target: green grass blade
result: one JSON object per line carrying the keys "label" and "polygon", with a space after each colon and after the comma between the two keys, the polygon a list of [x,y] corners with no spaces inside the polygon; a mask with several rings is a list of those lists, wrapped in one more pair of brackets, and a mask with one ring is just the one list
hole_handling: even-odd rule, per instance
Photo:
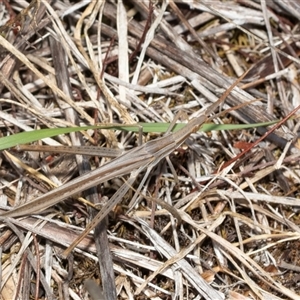
{"label": "green grass blade", "polygon": [[[25,132],[18,133],[10,136],[0,138],[0,150],[7,149],[18,145],[19,144],[25,144],[46,138],[78,131],[85,131],[91,129],[104,129],[121,130],[135,132],[139,132],[139,128],[142,128],[142,131],[146,133],[161,133],[166,132],[170,125],[167,123],[139,123],[135,125],[121,125],[117,124],[109,125],[101,125],[93,126],[77,127],[57,128],[36,130]],[[223,125],[209,124],[204,124],[199,130],[205,132],[215,130],[236,130],[268,126],[276,123],[279,121],[275,121],[262,123],[250,124],[227,124]],[[185,123],[176,123],[172,131],[176,131],[185,126]]]}
{"label": "green grass blade", "polygon": [[[253,128],[270,126],[271,125],[275,124],[279,121],[277,120],[273,121],[261,123],[251,124],[213,124],[215,123],[204,124],[199,130],[199,131],[208,132],[214,130],[214,131],[225,130],[237,130]],[[169,123],[137,123],[143,128],[143,132],[147,133],[152,132],[158,133],[162,133],[166,132],[169,126],[170,126]],[[138,127],[136,126],[131,128],[129,125],[123,128],[122,124],[118,129],[120,129],[128,131],[138,132]],[[174,132],[177,131],[186,125],[185,123],[176,123],[172,131]]]}

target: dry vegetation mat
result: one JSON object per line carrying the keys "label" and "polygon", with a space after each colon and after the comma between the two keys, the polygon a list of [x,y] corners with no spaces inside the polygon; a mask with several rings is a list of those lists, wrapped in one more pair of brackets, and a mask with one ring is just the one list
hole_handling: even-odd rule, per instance
{"label": "dry vegetation mat", "polygon": [[[0,152],[0,205],[1,295],[2,299],[230,299],[300,299],[299,182],[299,126],[297,111],[300,105],[299,73],[300,1],[264,0],[206,1],[187,0],[149,1],[35,0],[31,2],[0,0],[0,115],[1,137],[17,137],[20,132],[30,132],[32,144],[21,145],[23,140],[13,142],[16,146]],[[98,124],[113,127],[39,137],[34,135],[46,129],[92,126]],[[255,129],[226,130],[226,124],[250,124],[281,120],[286,119],[273,127],[261,126]],[[201,131],[205,122],[213,123],[219,130]],[[175,122],[184,124],[178,131]]]}

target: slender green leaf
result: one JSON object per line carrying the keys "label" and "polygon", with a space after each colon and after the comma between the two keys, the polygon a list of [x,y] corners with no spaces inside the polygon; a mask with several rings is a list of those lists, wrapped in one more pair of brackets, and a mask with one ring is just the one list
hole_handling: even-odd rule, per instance
{"label": "slender green leaf", "polygon": [[[8,149],[8,148],[16,146],[19,144],[24,144],[51,137],[72,132],[81,131],[85,131],[91,129],[104,129],[121,130],[135,132],[139,132],[139,129],[146,133],[153,132],[157,133],[161,133],[166,132],[170,124],[166,123],[139,123],[135,125],[118,125],[120,124],[106,125],[89,126],[81,127],[71,127],[61,128],[45,129],[35,130],[27,132],[18,133],[10,136],[0,138],[0,150]],[[209,124],[205,124],[199,129],[205,132],[215,130],[236,130],[268,126],[277,123],[277,120],[269,122],[252,124],[227,124],[223,125]],[[183,123],[178,123],[174,125],[173,131],[176,131],[186,125]]]}

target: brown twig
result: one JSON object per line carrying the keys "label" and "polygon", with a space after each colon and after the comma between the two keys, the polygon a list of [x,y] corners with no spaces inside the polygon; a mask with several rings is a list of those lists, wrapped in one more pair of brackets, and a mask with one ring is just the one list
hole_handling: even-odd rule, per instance
{"label": "brown twig", "polygon": [[19,280],[16,288],[15,295],[15,299],[18,299],[21,290],[22,282],[24,285],[24,279],[25,270],[27,262],[27,255],[29,255],[25,252],[22,257],[22,259],[20,267],[19,276]]}
{"label": "brown twig", "polygon": [[150,27],[153,14],[153,10],[154,10],[152,1],[149,1],[148,15],[144,28],[141,38],[140,38],[138,43],[135,49],[132,53],[129,58],[129,62],[131,62],[135,57],[140,50],[141,49],[141,45],[144,43],[146,35]]}
{"label": "brown twig", "polygon": [[220,171],[227,167],[228,166],[233,163],[256,146],[257,145],[269,135],[282,125],[285,122],[294,114],[300,109],[300,105],[294,109],[286,116],[269,130],[260,138],[256,141],[254,142],[248,147],[247,148],[232,159],[227,162],[221,167]]}
{"label": "brown twig", "polygon": [[38,300],[39,298],[39,293],[40,275],[41,270],[40,261],[40,253],[39,246],[36,235],[34,234],[33,233],[33,238],[35,250],[36,262],[37,263],[36,270],[37,270],[36,275],[35,295],[35,300]]}

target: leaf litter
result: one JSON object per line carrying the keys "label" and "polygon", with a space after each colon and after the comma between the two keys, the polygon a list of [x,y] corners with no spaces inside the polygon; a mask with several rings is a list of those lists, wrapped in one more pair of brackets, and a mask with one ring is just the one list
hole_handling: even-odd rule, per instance
{"label": "leaf litter", "polygon": [[[102,207],[123,184],[127,177],[116,178],[58,204],[44,212],[23,218],[5,220],[1,226],[2,277],[1,292],[3,299],[94,299],[97,294],[106,299],[299,299],[299,163],[298,119],[294,117],[232,164],[222,169],[223,165],[266,132],[266,128],[193,134],[189,139],[151,172],[139,193],[135,194],[139,181],[134,184],[104,222],[82,241],[66,260],[59,255],[75,240],[97,210],[89,206]],[[214,123],[256,123],[281,119],[300,104],[298,76],[299,58],[299,1],[172,1],[166,2],[128,1],[90,1],[72,2],[35,0],[29,3],[25,1],[1,1],[1,13],[7,21],[1,27],[0,52],[1,101],[0,122],[2,136],[34,129],[59,127],[68,124],[87,126],[99,123],[172,122],[180,112],[181,121],[198,116],[228,88],[245,71],[251,69],[242,83],[235,88],[217,113],[228,108],[234,109],[214,118]],[[108,161],[105,157],[86,157],[47,152],[18,151],[10,148],[1,154],[1,206],[3,210],[31,200],[91,169],[95,169]],[[139,145],[139,134],[105,130],[90,130],[84,135],[63,135],[45,140],[46,145],[100,146],[128,150]],[[158,138],[158,133],[143,134],[143,142]]]}

